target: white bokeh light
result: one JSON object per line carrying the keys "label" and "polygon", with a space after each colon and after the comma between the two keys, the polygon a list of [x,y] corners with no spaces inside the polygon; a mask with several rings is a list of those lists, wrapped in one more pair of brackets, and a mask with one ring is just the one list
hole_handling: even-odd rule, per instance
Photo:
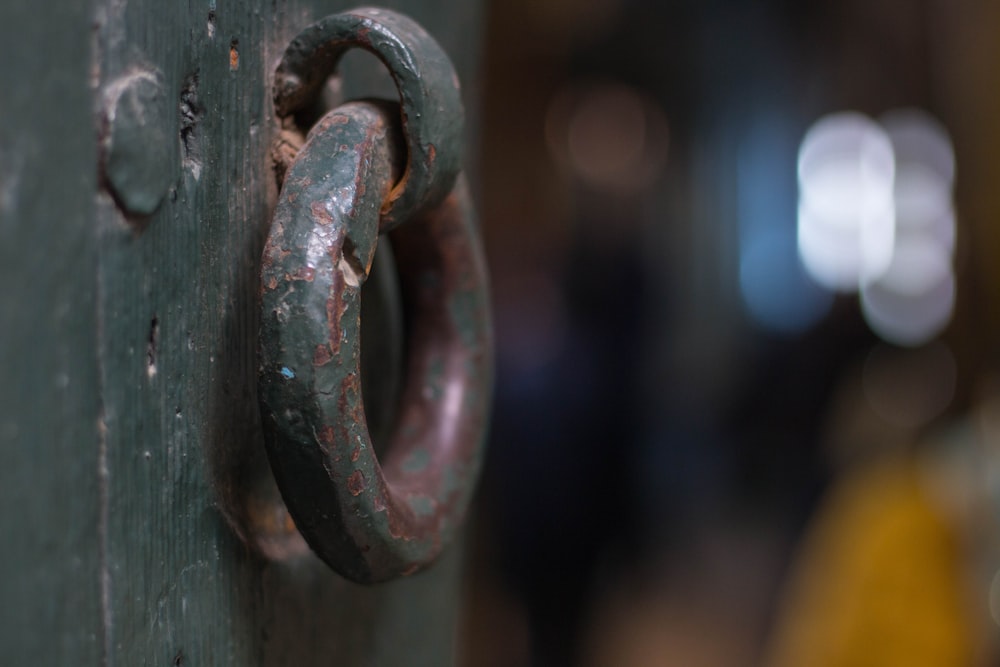
{"label": "white bokeh light", "polygon": [[952,195],[955,172],[954,153],[950,139],[942,126],[925,112],[913,109],[891,111],[882,117],[881,122],[891,140],[896,158],[896,172],[894,186],[894,195],[898,227],[901,235],[916,232],[929,234],[945,246],[949,253],[954,250],[955,236],[955,224]]}
{"label": "white bokeh light", "polygon": [[955,301],[955,283],[949,255],[941,252],[940,244],[915,238],[898,245],[890,268],[882,278],[864,287],[861,291],[862,311],[869,326],[883,339],[899,345],[915,346],[925,343],[941,332],[950,320]]}
{"label": "white bokeh light", "polygon": [[800,147],[798,171],[800,192],[798,231],[799,253],[809,273],[829,290],[859,292],[863,315],[874,332],[887,341],[906,346],[922,345],[940,333],[951,319],[955,300],[955,279],[952,261],[956,240],[956,224],[952,198],[956,162],[951,142],[942,126],[922,110],[897,110],[884,115],[880,125],[856,112],[835,113],[818,121],[807,133]]}
{"label": "white bokeh light", "polygon": [[799,152],[798,169],[800,193],[798,230],[800,255],[806,267],[819,282],[830,289],[848,292],[857,290],[863,282],[874,280],[888,268],[892,257],[895,223],[893,192],[895,165],[893,150],[889,137],[875,122],[860,114],[848,112],[827,116],[816,123],[804,138]]}
{"label": "white bokeh light", "polygon": [[896,160],[894,188],[896,237],[892,262],[885,274],[871,284],[863,286],[860,297],[864,316],[870,327],[885,340],[901,345],[916,346],[925,343],[941,333],[951,319],[955,301],[955,279],[952,261],[955,244],[956,228],[952,197],[955,168],[954,152],[947,133],[936,120],[921,110],[906,109],[889,112],[882,117],[881,122],[891,140]]}

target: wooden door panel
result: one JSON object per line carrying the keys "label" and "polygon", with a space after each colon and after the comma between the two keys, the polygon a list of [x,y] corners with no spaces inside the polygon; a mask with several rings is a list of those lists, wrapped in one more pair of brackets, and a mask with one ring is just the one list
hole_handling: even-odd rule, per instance
{"label": "wooden door panel", "polygon": [[92,201],[97,185],[97,151],[89,76],[89,7],[84,3],[62,2],[60,12],[42,17],[30,3],[0,3],[0,54],[7,65],[0,73],[0,368],[3,378],[0,388],[0,580],[0,663],[14,665],[96,664],[100,656],[99,457],[95,278],[97,253]]}
{"label": "wooden door panel", "polygon": [[[267,503],[276,494],[264,459],[256,396],[257,283],[262,245],[277,193],[271,153],[278,130],[270,100],[270,78],[278,56],[292,36],[316,18],[353,6],[339,2],[170,3],[116,0],[86,5],[60,0],[42,15],[10,2],[0,9],[0,36],[7,62],[20,63],[0,76],[5,92],[0,108],[0,228],[3,275],[18,282],[0,287],[0,315],[4,324],[1,367],[10,378],[0,391],[0,478],[4,538],[11,546],[0,551],[3,585],[3,664],[213,665],[447,665],[454,641],[459,562],[457,550],[424,575],[371,589],[349,584],[310,555],[285,561],[266,558],[244,540],[253,525],[289,529]],[[110,88],[138,72],[151,74],[162,90],[154,128],[140,128],[139,135],[168,142],[168,158],[157,161],[156,173],[166,183],[158,209],[148,217],[125,212],[101,177],[99,139],[110,131],[103,117]],[[464,81],[474,83],[478,64],[479,3],[428,0],[385,3],[418,19],[449,50]]]}

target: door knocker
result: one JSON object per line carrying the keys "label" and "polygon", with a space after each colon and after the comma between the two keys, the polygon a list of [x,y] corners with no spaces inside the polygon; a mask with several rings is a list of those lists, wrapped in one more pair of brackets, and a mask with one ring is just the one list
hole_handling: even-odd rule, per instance
{"label": "door knocker", "polygon": [[[316,554],[342,575],[358,582],[378,582],[414,572],[432,563],[460,527],[478,476],[491,393],[492,341],[485,264],[468,192],[460,171],[463,115],[457,79],[450,61],[434,40],[412,20],[387,10],[365,8],[328,17],[304,30],[287,48],[276,73],[274,104],[279,118],[291,118],[314,103],[344,52],[355,47],[371,51],[386,65],[399,91],[399,104],[365,101],[347,102],[324,115],[311,129],[285,175],[262,260],[261,289],[262,296],[258,383],[268,456],[281,494],[299,531]],[[376,456],[365,415],[360,377],[360,289],[369,274],[380,233],[391,235],[407,319],[404,382],[396,419],[381,457]]]}

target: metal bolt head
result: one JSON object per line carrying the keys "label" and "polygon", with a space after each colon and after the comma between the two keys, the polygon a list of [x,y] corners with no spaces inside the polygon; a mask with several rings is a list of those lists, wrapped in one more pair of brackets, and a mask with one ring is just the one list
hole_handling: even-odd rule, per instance
{"label": "metal bolt head", "polygon": [[154,72],[140,71],[128,74],[115,81],[107,90],[105,109],[106,132],[103,138],[104,175],[109,188],[121,207],[128,213],[143,216],[151,215],[156,210],[174,182],[178,163],[179,144],[171,139],[170,129],[173,123],[170,112],[171,108],[159,76]]}

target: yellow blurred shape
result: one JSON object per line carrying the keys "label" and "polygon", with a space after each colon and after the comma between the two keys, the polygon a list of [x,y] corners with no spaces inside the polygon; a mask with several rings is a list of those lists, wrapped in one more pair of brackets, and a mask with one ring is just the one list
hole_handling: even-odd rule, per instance
{"label": "yellow blurred shape", "polygon": [[849,475],[833,489],[811,528],[796,563],[781,607],[769,653],[763,664],[770,667],[969,667],[975,653],[973,625],[967,615],[962,562],[957,535],[926,497],[913,462],[896,459]]}

